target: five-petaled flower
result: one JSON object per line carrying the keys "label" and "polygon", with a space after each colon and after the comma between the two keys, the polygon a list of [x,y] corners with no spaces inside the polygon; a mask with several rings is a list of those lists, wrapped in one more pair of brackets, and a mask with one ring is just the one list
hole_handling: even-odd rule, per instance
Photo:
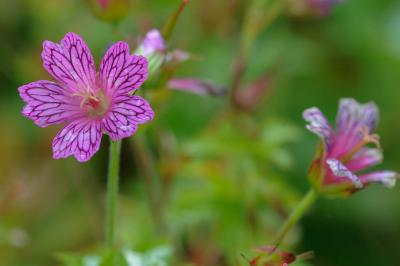
{"label": "five-petaled flower", "polygon": [[[338,128],[334,130],[319,109],[314,107],[304,111],[303,115],[304,119],[308,122],[307,129],[318,135],[321,141],[317,151],[316,157],[310,168],[309,177],[316,189],[322,192],[332,196],[348,195],[363,188],[371,182],[377,182],[389,187],[394,187],[398,175],[392,171],[379,171],[357,175],[355,173],[382,162],[383,157],[379,144],[379,138],[377,134],[371,134],[378,121],[378,108],[374,103],[360,104],[352,99],[341,99],[336,123]],[[367,147],[366,145],[371,143],[376,145],[376,147]]]}
{"label": "five-petaled flower", "polygon": [[96,70],[93,58],[89,49],[81,37],[74,33],[67,33],[59,44],[48,41],[44,41],[42,56],[44,67],[57,82],[44,80],[36,81],[20,87],[19,92],[26,105],[23,109],[22,114],[32,120],[39,126],[44,127],[56,124],[67,124],[53,139],[53,155],[55,159],[67,157],[73,155],[81,162],[89,160],[99,148],[103,132],[109,135],[111,139],[116,141],[134,134],[138,126],[153,119],[154,113],[148,102],[139,96],[131,95],[147,78],[147,60],[142,56],[129,54],[129,46],[124,42],[117,42],[108,49],[101,61],[98,74]]}

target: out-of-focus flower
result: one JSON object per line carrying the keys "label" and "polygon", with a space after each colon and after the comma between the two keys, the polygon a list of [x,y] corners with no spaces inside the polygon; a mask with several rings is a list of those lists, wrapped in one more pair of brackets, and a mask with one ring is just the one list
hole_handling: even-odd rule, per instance
{"label": "out-of-focus flower", "polygon": [[128,14],[129,10],[129,0],[87,0],[89,6],[92,11],[96,16],[102,20],[110,22],[115,22],[120,20],[126,16]]}
{"label": "out-of-focus flower", "polygon": [[259,77],[249,84],[239,89],[233,91],[233,95],[236,106],[240,108],[245,111],[252,111],[259,107],[266,97],[270,89],[273,82],[273,76],[269,73],[264,73]]}
{"label": "out-of-focus flower", "polygon": [[140,45],[137,51],[139,53],[146,57],[148,57],[155,53],[165,53],[166,48],[164,39],[163,38],[160,32],[156,29],[151,29],[153,30],[148,31],[145,36]]}
{"label": "out-of-focus flower", "polygon": [[176,90],[187,91],[200,95],[205,95],[220,96],[225,95],[227,91],[225,87],[217,86],[213,84],[210,82],[197,79],[193,78],[186,78],[182,79],[172,79],[168,82],[167,87],[170,89]]}
{"label": "out-of-focus flower", "polygon": [[89,49],[81,37],[74,33],[67,33],[59,44],[48,41],[44,41],[42,56],[44,67],[57,82],[42,80],[18,87],[20,95],[27,105],[23,109],[22,114],[35,122],[38,126],[43,127],[56,124],[68,124],[56,136],[53,142],[53,157],[57,159],[74,155],[79,162],[88,161],[99,148],[103,132],[110,136],[112,140],[119,140],[132,135],[136,132],[138,125],[152,120],[154,114],[148,102],[141,97],[131,95],[147,78],[147,60],[142,56],[129,54],[129,46],[124,42],[117,42],[108,49],[101,61],[99,73],[96,72],[93,58]]}
{"label": "out-of-focus flower", "polygon": [[304,260],[309,259],[313,257],[313,252],[306,252],[299,255],[296,255],[292,253],[280,250],[273,246],[264,246],[256,249],[257,253],[258,252],[262,254],[249,261],[250,266],[287,266],[291,264],[300,260]]}
{"label": "out-of-focus flower", "polygon": [[[380,171],[358,175],[354,174],[367,168],[381,163],[383,158],[381,149],[379,147],[379,136],[372,133],[378,121],[378,108],[374,103],[360,104],[352,99],[341,99],[336,123],[338,128],[334,130],[319,109],[314,107],[304,111],[303,115],[304,119],[308,122],[307,129],[316,134],[320,137],[321,141],[318,147],[315,159],[311,165],[309,172],[309,177],[312,183],[317,190],[331,196],[345,196],[363,188],[372,182],[378,182],[389,188],[394,187],[398,174],[392,171]],[[375,144],[375,148],[365,146],[370,143]]]}
{"label": "out-of-focus flower", "polygon": [[153,30],[148,31],[143,39],[140,43],[135,53],[142,55],[146,57],[149,63],[149,75],[152,76],[161,66],[164,62],[167,54],[165,42],[160,32],[156,29],[151,29]]}
{"label": "out-of-focus flower", "polygon": [[331,15],[332,10],[335,6],[344,0],[286,0],[288,9],[288,12],[292,15],[296,17],[323,17]]}
{"label": "out-of-focus flower", "polygon": [[163,63],[179,63],[187,60],[191,57],[187,52],[180,50],[174,50],[170,52],[168,50],[164,39],[161,33],[157,29],[153,29],[148,31],[145,36],[141,41],[135,53],[145,56],[148,60],[149,66],[149,76],[153,76],[154,73],[160,68]]}

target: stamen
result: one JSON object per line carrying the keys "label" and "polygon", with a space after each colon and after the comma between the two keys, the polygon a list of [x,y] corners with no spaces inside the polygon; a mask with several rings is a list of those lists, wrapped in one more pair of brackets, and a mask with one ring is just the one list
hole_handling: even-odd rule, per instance
{"label": "stamen", "polygon": [[359,127],[359,133],[361,133],[362,137],[362,138],[358,144],[349,152],[342,158],[342,162],[346,163],[347,162],[364,146],[369,143],[371,143],[375,144],[378,149],[381,149],[380,142],[379,143],[380,138],[379,135],[375,134],[370,134],[369,129],[367,126],[363,125],[360,129]]}

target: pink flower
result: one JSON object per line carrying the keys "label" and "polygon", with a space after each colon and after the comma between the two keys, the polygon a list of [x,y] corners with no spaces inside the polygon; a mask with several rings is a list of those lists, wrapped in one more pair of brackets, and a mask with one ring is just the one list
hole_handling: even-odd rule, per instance
{"label": "pink flower", "polygon": [[148,31],[145,36],[143,40],[141,42],[139,49],[141,51],[140,55],[141,54],[145,56],[148,57],[155,53],[162,53],[166,52],[166,47],[165,42],[160,32],[156,29],[151,29],[153,30]]}
{"label": "pink flower", "polygon": [[74,33],[67,33],[59,44],[48,41],[44,41],[42,56],[44,67],[57,82],[41,80],[19,87],[19,92],[26,105],[21,113],[41,127],[58,124],[67,124],[53,139],[53,158],[58,159],[74,155],[78,161],[83,162],[88,160],[98,151],[103,133],[109,135],[111,139],[116,141],[134,134],[139,124],[145,123],[153,119],[154,113],[147,101],[140,97],[131,94],[147,79],[147,61],[144,57],[136,55],[130,55],[128,45],[123,42],[118,42],[111,46],[102,59],[97,74],[93,58],[89,49],[81,37]]}
{"label": "pink flower", "polygon": [[[378,121],[378,108],[374,103],[360,104],[352,99],[341,99],[336,123],[338,128],[334,130],[319,109],[314,107],[304,111],[303,115],[304,119],[308,122],[307,129],[319,136],[321,140],[321,144],[317,151],[316,157],[310,168],[309,177],[317,190],[333,195],[347,195],[363,188],[372,182],[377,182],[389,187],[394,187],[398,175],[392,171],[380,171],[358,175],[354,174],[358,172],[381,163],[383,158],[381,149],[379,147],[379,136],[372,133]],[[365,146],[370,143],[375,144],[376,148]]]}

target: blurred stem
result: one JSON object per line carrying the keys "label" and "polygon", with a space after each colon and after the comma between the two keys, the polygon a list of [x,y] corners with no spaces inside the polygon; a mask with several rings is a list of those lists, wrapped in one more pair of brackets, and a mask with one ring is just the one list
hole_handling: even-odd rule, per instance
{"label": "blurred stem", "polygon": [[233,107],[237,106],[237,99],[238,97],[237,92],[239,89],[244,75],[245,75],[251,50],[257,37],[262,30],[271,25],[274,20],[281,14],[283,4],[281,0],[253,0],[250,4],[246,12],[241,31],[239,49],[234,63],[230,97]]}
{"label": "blurred stem", "polygon": [[118,186],[120,159],[121,141],[112,141],[110,138],[109,155],[108,175],[107,180],[107,195],[106,202],[107,206],[106,221],[106,244],[107,248],[112,249],[115,245],[115,228],[116,212],[118,193]]}
{"label": "blurred stem", "polygon": [[144,178],[146,188],[148,196],[151,214],[156,225],[160,228],[162,227],[161,212],[156,195],[159,193],[155,193],[156,186],[154,178],[157,174],[155,170],[156,169],[154,159],[150,151],[146,145],[146,139],[141,136],[136,136],[136,139],[131,138],[131,142],[135,156],[136,157],[140,167],[139,168]]}
{"label": "blurred stem", "polygon": [[318,195],[316,191],[315,191],[312,187],[306,195],[305,195],[301,201],[292,212],[286,221],[280,229],[277,234],[274,241],[272,243],[274,247],[278,247],[286,236],[297,222],[303,217],[306,212],[315,201]]}
{"label": "blurred stem", "polygon": [[165,40],[168,41],[169,41],[170,38],[177,23],[179,17],[186,5],[188,4],[189,0],[182,0],[179,6],[172,16],[169,18],[164,27],[162,31],[162,34]]}

